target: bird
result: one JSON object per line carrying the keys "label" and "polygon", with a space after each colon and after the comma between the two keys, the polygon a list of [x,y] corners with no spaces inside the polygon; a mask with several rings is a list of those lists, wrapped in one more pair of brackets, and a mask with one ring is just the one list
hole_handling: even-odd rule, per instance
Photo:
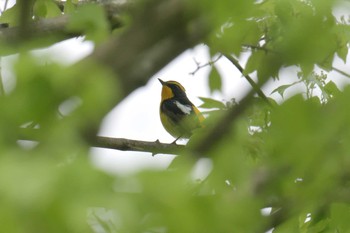
{"label": "bird", "polygon": [[163,126],[167,132],[175,138],[174,145],[178,139],[183,138],[189,139],[195,129],[204,127],[203,122],[205,119],[201,112],[198,109],[188,98],[186,94],[185,88],[179,83],[175,81],[164,81],[158,78],[162,86],[160,108],[160,119]]}

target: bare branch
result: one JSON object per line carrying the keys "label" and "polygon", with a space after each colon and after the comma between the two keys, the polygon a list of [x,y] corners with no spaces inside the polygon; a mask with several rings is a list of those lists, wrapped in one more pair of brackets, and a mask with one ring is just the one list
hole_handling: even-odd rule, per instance
{"label": "bare branch", "polygon": [[114,138],[97,136],[95,141],[93,143],[92,141],[92,146],[102,148],[117,149],[115,150],[130,151],[150,152],[153,154],[162,153],[169,154],[173,154],[184,149],[185,147],[186,146],[182,145],[162,143],[158,140],[154,141],[154,142],[134,140],[121,138]]}
{"label": "bare branch", "polygon": [[211,66],[217,62],[217,61],[221,59],[222,55],[223,54],[218,55],[214,60],[210,60],[210,61],[206,63],[201,65],[199,62],[194,59],[194,63],[195,62],[197,66],[195,70],[189,73],[191,75],[195,75],[195,73],[199,71],[201,69],[207,66]]}
{"label": "bare branch", "polygon": [[[185,145],[180,145],[173,143],[162,143],[158,140],[152,142],[148,141],[134,140],[122,138],[113,138],[109,137],[95,136],[95,137],[88,139],[88,143],[93,147],[119,150],[124,151],[130,151],[149,152],[153,154],[163,153],[166,154],[176,154],[180,151],[182,151],[186,148]],[[36,129],[28,127],[29,128],[20,128],[20,140],[35,141],[42,141],[42,134],[40,129]]]}

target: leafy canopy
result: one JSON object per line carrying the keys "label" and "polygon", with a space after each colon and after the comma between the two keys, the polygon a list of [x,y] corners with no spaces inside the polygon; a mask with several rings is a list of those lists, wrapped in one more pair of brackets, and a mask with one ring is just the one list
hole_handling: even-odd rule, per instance
{"label": "leafy canopy", "polygon": [[[2,232],[260,232],[265,232],[271,229],[275,232],[349,232],[350,226],[347,217],[350,211],[349,187],[350,145],[350,113],[349,109],[350,89],[332,80],[333,71],[349,76],[335,67],[338,58],[347,64],[350,35],[348,8],[345,1],[294,0],[172,1],[172,9],[156,7],[158,23],[172,23],[170,27],[161,27],[162,43],[149,43],[149,47],[128,47],[127,32],[139,41],[150,42],[157,38],[141,36],[144,28],[133,27],[141,18],[147,25],[147,13],[151,6],[163,6],[160,1],[137,1],[113,8],[108,1],[69,1],[34,0],[21,1],[1,13],[0,22],[9,25],[0,36],[0,52],[1,56],[16,53],[18,58],[13,67],[15,83],[13,88],[2,87],[0,99],[0,184]],[[102,64],[98,61],[113,43],[123,41],[126,55],[131,51],[140,50],[140,57],[156,57],[165,45],[173,43],[177,49],[191,39],[190,35],[202,35],[199,42],[206,42],[212,56],[208,85],[212,92],[221,92],[223,84],[220,73],[215,66],[216,60],[231,58],[233,69],[240,67],[234,61],[244,64],[240,58],[248,57],[241,71],[243,78],[257,77],[258,82],[252,88],[254,93],[269,80],[286,79],[281,73],[287,67],[294,67],[298,70],[293,81],[279,86],[269,95],[249,95],[241,102],[230,100],[224,102],[202,97],[203,109],[210,109],[206,128],[195,134],[184,150],[179,152],[171,168],[163,171],[143,171],[126,177],[109,175],[95,169],[89,160],[90,144],[96,134],[100,122],[106,112],[123,99],[124,85],[135,80],[125,80],[106,64]],[[48,46],[65,39],[82,34],[96,45],[93,55],[76,64],[67,67],[37,58],[30,52],[35,48]],[[287,90],[302,84],[302,91],[279,104],[271,97],[275,92],[285,98]],[[178,6],[183,6],[181,25],[186,25],[185,30],[174,27],[179,23],[165,20]],[[200,180],[192,179],[193,168],[203,163],[211,165],[206,168],[209,175]],[[62,16],[68,19],[66,26],[46,34],[45,22],[63,20]],[[220,135],[210,141],[204,141],[208,146],[204,153],[198,153],[198,147],[208,132]],[[183,40],[165,40],[172,31],[182,36]],[[335,15],[335,8],[343,8],[347,14],[341,16]],[[125,73],[138,73],[152,65],[143,66]],[[168,49],[169,56],[177,56],[178,50]],[[111,65],[115,60],[112,53],[108,53]],[[128,67],[123,59],[119,68]],[[12,34],[11,30],[15,31],[26,38]],[[125,24],[115,24],[121,18]],[[34,24],[41,27],[23,27]],[[198,33],[203,27],[206,33]],[[232,117],[224,117],[233,112]]]}

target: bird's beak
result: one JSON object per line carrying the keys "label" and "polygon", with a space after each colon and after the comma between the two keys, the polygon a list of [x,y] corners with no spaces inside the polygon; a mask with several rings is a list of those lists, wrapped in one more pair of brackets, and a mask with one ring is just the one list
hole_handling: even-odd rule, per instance
{"label": "bird's beak", "polygon": [[158,78],[158,79],[162,85],[165,85],[165,82],[162,80]]}

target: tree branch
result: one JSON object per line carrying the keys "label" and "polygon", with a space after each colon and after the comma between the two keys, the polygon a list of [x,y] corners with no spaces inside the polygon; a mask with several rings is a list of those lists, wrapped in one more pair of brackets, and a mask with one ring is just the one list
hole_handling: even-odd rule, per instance
{"label": "tree branch", "polygon": [[[31,28],[30,39],[34,39],[50,35],[50,36],[55,35],[62,35],[65,40],[72,37],[81,35],[81,32],[74,32],[76,33],[66,31],[66,27],[69,21],[69,16],[63,14],[62,16],[54,18],[43,19],[36,21],[31,21],[28,27]],[[20,31],[21,31],[20,27],[10,27],[8,28],[0,28],[0,40],[7,43],[12,43],[21,41],[20,35]],[[22,38],[23,40],[26,39],[26,40],[29,38]]]}
{"label": "tree branch", "polygon": [[231,55],[227,54],[223,54],[223,56],[224,56],[238,69],[249,83],[257,94],[258,94],[258,96],[262,98],[265,102],[271,106],[271,104],[267,97],[266,96],[261,89],[259,85],[255,83],[253,79],[247,74],[244,73],[244,71],[243,67],[239,64],[238,60],[232,57]]}
{"label": "tree branch", "polygon": [[133,140],[121,138],[114,138],[97,136],[94,142],[92,142],[92,146],[94,147],[114,149],[124,151],[131,151],[150,152],[153,154],[161,153],[170,154],[177,154],[175,153],[182,150],[186,147],[183,145],[162,143],[158,140],[153,142],[145,141]]}
{"label": "tree branch", "polygon": [[[168,144],[169,143],[162,143],[158,140],[153,142],[147,141],[135,140],[120,138],[115,138],[99,136],[95,136],[95,137],[88,140],[89,144],[94,147],[119,150],[124,151],[132,151],[149,152],[153,154],[163,153],[168,154],[177,154],[177,152],[182,151],[186,148],[185,145],[180,145],[172,143]],[[41,133],[40,129],[28,128],[20,128],[20,140],[35,141],[39,142],[44,140]]]}
{"label": "tree branch", "polygon": [[[53,18],[46,18],[38,20],[22,20],[26,23],[23,27],[22,25],[11,27],[6,27],[0,28],[0,42],[9,44],[11,45],[20,43],[24,41],[46,38],[54,38],[54,41],[49,41],[50,45],[57,42],[79,36],[82,36],[84,32],[82,31],[76,31],[68,30],[67,27],[71,18],[70,15],[63,15]],[[110,4],[103,5],[111,28],[112,30],[123,26],[123,23],[119,15],[123,8],[120,4],[116,4],[108,3]],[[40,41],[42,42],[37,45],[33,45],[42,47],[47,46],[47,44],[43,44],[41,39]],[[26,7],[26,12],[29,12],[27,8]],[[25,34],[27,36],[22,36]],[[25,26],[25,30],[23,29]]]}
{"label": "tree branch", "polygon": [[332,67],[334,71],[335,71],[349,78],[350,78],[350,74],[347,73],[335,67]]}

